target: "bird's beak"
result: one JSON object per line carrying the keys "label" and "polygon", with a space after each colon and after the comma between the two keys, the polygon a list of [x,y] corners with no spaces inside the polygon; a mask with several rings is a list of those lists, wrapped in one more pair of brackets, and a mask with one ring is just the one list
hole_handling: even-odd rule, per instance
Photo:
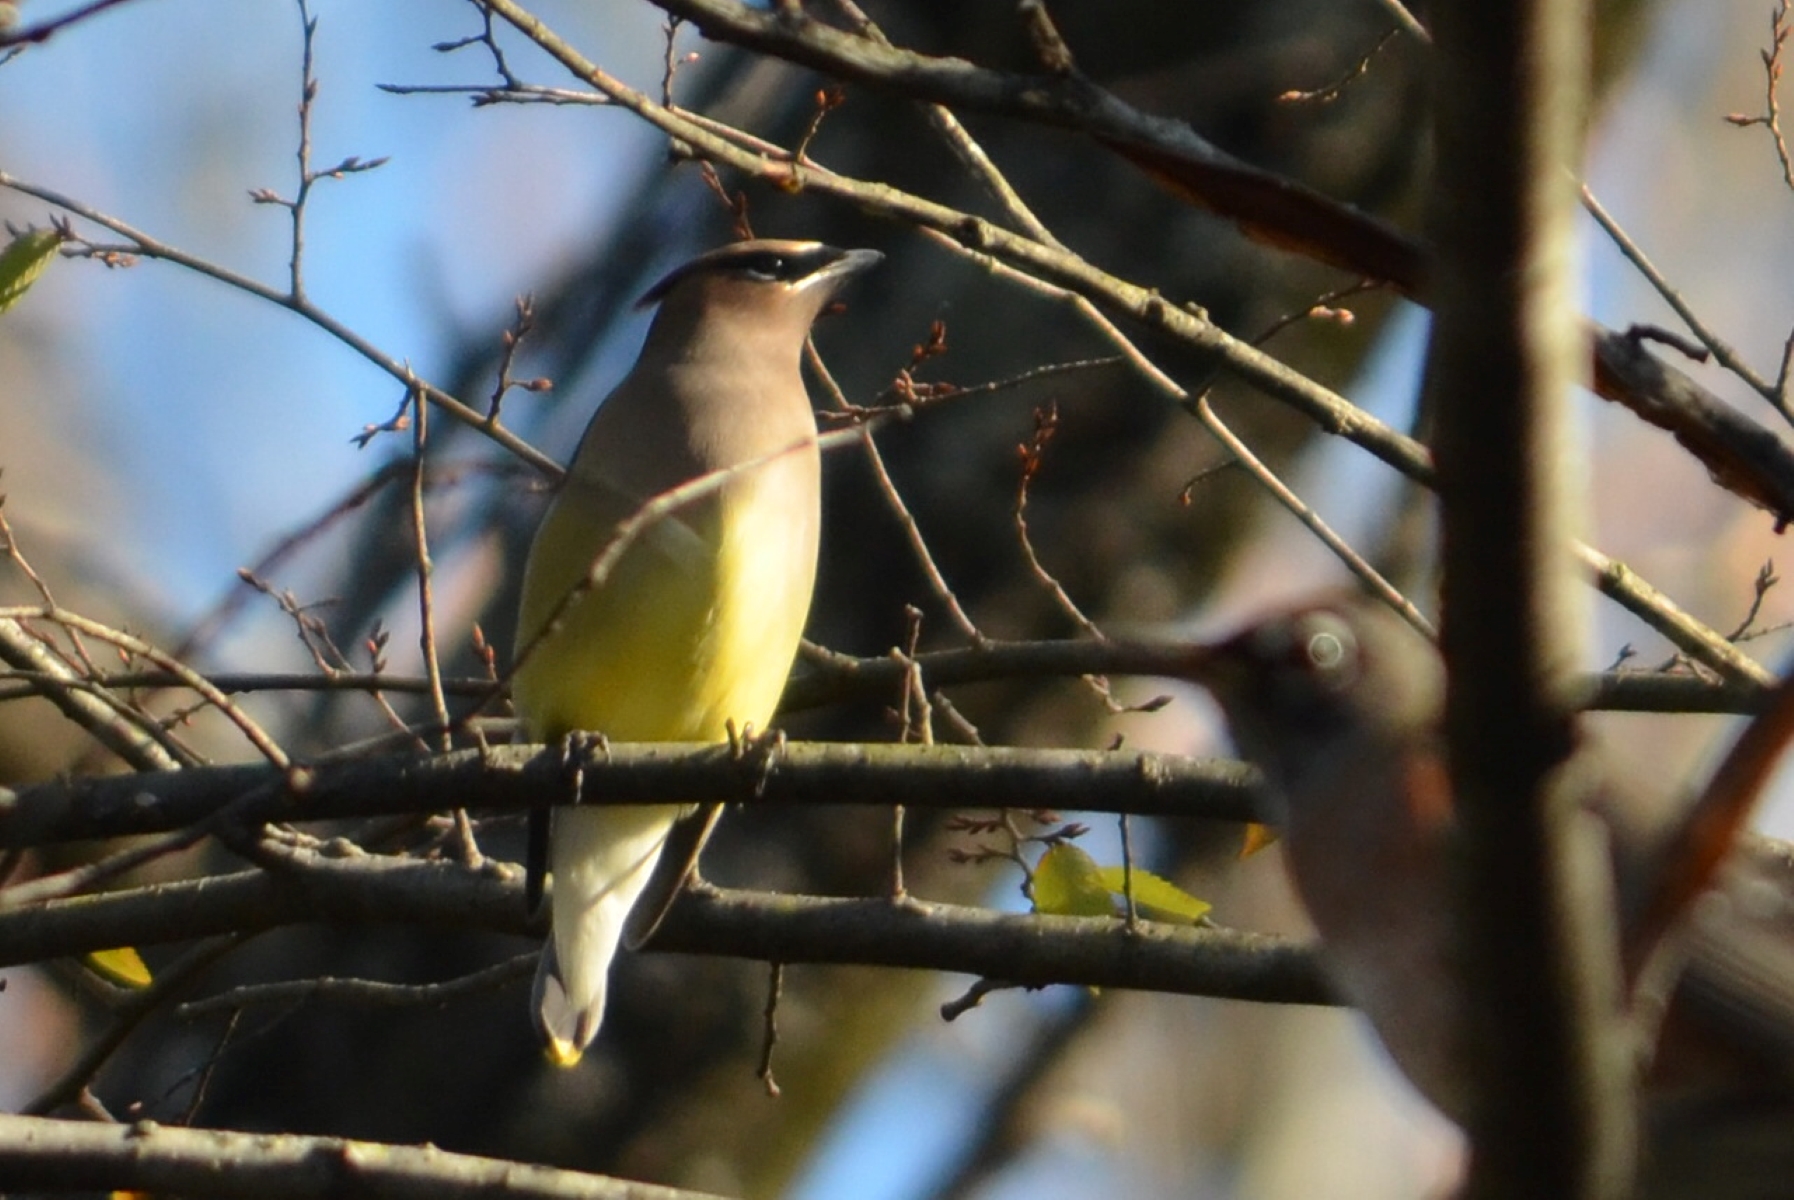
{"label": "bird's beak", "polygon": [[1114,641],[1109,644],[1111,671],[1116,674],[1184,680],[1209,690],[1225,686],[1231,681],[1243,678],[1251,668],[1234,639],[1218,642],[1179,642],[1175,643]]}
{"label": "bird's beak", "polygon": [[841,256],[805,278],[800,285],[804,288],[820,288],[831,294],[839,290],[848,280],[869,270],[881,263],[885,257],[883,253],[869,249],[852,249],[841,252]]}
{"label": "bird's beak", "polygon": [[[1208,690],[1225,711],[1228,696],[1243,687],[1254,667],[1239,635],[1218,642],[1190,643],[1178,648],[1175,675]],[[1239,857],[1244,860],[1279,840],[1279,834],[1271,824],[1254,821],[1245,826]]]}
{"label": "bird's beak", "polygon": [[1239,639],[1235,637],[1221,641],[1190,643],[1179,648],[1176,675],[1213,692],[1222,691],[1244,679],[1250,665],[1239,644]]}
{"label": "bird's beak", "polygon": [[842,257],[825,269],[825,273],[840,278],[845,278],[860,274],[876,266],[884,260],[885,256],[882,252],[869,249],[853,249],[843,252]]}

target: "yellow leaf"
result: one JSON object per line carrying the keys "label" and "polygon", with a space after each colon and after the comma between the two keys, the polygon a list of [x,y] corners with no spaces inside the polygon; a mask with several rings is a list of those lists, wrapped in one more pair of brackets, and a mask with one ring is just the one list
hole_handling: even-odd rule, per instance
{"label": "yellow leaf", "polygon": [[[1136,867],[1131,872],[1135,906],[1139,914],[1153,920],[1181,924],[1195,924],[1211,910],[1212,906],[1162,878]],[[1098,872],[1102,885],[1125,902],[1126,888],[1125,872],[1121,866],[1099,868]]]}
{"label": "yellow leaf", "polygon": [[[1126,894],[1125,872],[1121,866],[1100,866],[1089,854],[1067,842],[1051,846],[1036,866],[1034,880],[1034,912],[1078,916],[1113,916],[1119,913]],[[1132,872],[1132,884],[1137,912],[1149,919],[1182,924],[1195,924],[1209,912],[1212,906],[1166,880],[1136,867]]]}
{"label": "yellow leaf", "polygon": [[110,981],[120,986],[137,989],[147,988],[153,981],[150,971],[134,948],[128,946],[114,949],[92,952],[86,956],[86,962],[95,971]]}
{"label": "yellow leaf", "polygon": [[28,231],[18,236],[0,252],[0,314],[17,302],[55,256],[63,236],[54,229]]}
{"label": "yellow leaf", "polygon": [[1116,911],[1108,888],[1102,880],[1102,870],[1091,856],[1070,843],[1059,843],[1050,847],[1036,865],[1033,883],[1034,911],[1038,913],[1073,916],[1114,916]]}

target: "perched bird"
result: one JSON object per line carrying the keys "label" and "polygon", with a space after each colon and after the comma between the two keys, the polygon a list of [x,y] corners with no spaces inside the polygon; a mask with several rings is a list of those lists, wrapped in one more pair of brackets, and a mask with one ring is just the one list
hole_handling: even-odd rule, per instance
{"label": "perched bird", "polygon": [[[810,604],[818,552],[820,489],[816,423],[799,366],[812,322],[847,280],[880,262],[882,254],[803,241],[755,240],[713,250],[679,267],[648,291],[641,303],[660,305],[636,364],[595,413],[533,540],[523,581],[513,698],[527,736],[541,742],[587,731],[617,741],[718,741],[770,721],[791,668]],[[556,809],[550,839],[552,933],[542,953],[534,991],[535,1018],[552,1062],[571,1066],[593,1040],[603,1015],[609,968],[631,909],[648,883],[680,808],[666,806]],[[649,502],[695,480],[690,498],[621,529]]]}
{"label": "perched bird", "polygon": [[[1454,810],[1441,730],[1446,676],[1436,649],[1383,605],[1360,596],[1333,596],[1269,618],[1198,654],[1189,673],[1213,691],[1241,753],[1266,772],[1266,821],[1281,831],[1288,874],[1320,937],[1322,956],[1344,995],[1364,1012],[1399,1068],[1435,1106],[1461,1122],[1469,1106],[1461,1038],[1469,1003],[1454,969],[1448,865]],[[1753,1122],[1767,1131],[1758,1142],[1794,1168],[1794,878],[1786,851],[1718,826],[1741,816],[1785,739],[1785,729],[1750,741],[1755,729],[1742,737],[1727,766],[1748,757],[1749,796],[1713,789],[1674,819],[1642,817],[1637,802],[1608,781],[1590,802],[1610,826],[1625,961],[1640,1005],[1668,1008],[1659,1038],[1640,1042],[1648,1139],[1655,1154],[1649,1195],[1794,1195],[1794,1174],[1783,1170],[1763,1192],[1748,1171],[1729,1189],[1712,1182],[1712,1147]],[[1666,902],[1664,877],[1688,858],[1689,840],[1716,836],[1724,864]],[[1669,972],[1644,970],[1662,943],[1676,953]]]}

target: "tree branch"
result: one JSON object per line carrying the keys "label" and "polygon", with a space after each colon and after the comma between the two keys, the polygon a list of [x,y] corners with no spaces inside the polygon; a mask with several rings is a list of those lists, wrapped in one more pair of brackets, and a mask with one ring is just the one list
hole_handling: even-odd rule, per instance
{"label": "tree branch", "polygon": [[1222,928],[1139,921],[1131,933],[1121,919],[1005,913],[914,899],[847,899],[765,894],[714,888],[706,884],[688,892],[672,909],[647,949],[753,958],[786,963],[841,963],[959,972],[1028,987],[1065,983],[1276,1003],[1338,1004],[1310,948],[1276,936]]}
{"label": "tree branch", "polygon": [[[1133,673],[1128,668],[1137,646],[1086,641],[988,641],[986,645],[921,653],[914,660],[933,686]],[[1771,673],[1757,665],[1754,672],[1734,672],[1724,683],[1684,672],[1623,669],[1591,674],[1583,680],[1590,710],[1637,712],[1746,714],[1761,710],[1765,684],[1755,679],[1755,670],[1772,682]],[[829,704],[893,696],[907,667],[889,655],[858,657],[811,645],[805,655],[816,669],[798,673],[787,686],[779,709],[783,715]],[[430,683],[421,677],[375,673],[219,672],[206,675],[214,687],[227,694],[270,692],[429,694]],[[1643,582],[1624,565],[1590,550],[1584,559],[1602,592],[1629,607],[1658,607],[1656,624],[1668,629],[1667,640],[1694,658],[1685,645],[1714,632],[1676,607],[1658,591],[1633,599]],[[144,670],[105,673],[85,682],[104,690],[180,687],[181,680],[170,672]],[[493,693],[490,678],[443,679],[444,693],[461,698],[485,698]],[[12,679],[34,687],[60,682],[61,676],[42,676],[30,670],[0,670],[0,684]],[[509,727],[508,718],[491,718],[487,729],[501,733]],[[11,696],[0,690],[0,703]]]}
{"label": "tree branch", "polygon": [[[845,32],[799,14],[765,11],[734,0],[652,0],[711,37],[825,72],[832,76],[943,105],[985,112],[1087,134],[1182,198],[1235,223],[1248,238],[1340,268],[1351,275],[1386,281],[1422,303],[1428,301],[1431,249],[1416,236],[1294,180],[1241,161],[1212,144],[1184,122],[1141,111],[1080,75],[1017,75],[984,68],[961,59],[933,57]],[[1722,486],[1768,510],[1780,524],[1794,519],[1794,473],[1781,468],[1791,455],[1773,434],[1661,359],[1641,368],[1630,337],[1586,321],[1595,350],[1594,386],[1602,397],[1622,403],[1649,422],[1672,432]],[[511,0],[498,0],[492,7],[503,14]]]}
{"label": "tree branch", "polygon": [[1575,185],[1568,169],[1581,157],[1588,71],[1587,10],[1572,0],[1522,0],[1501,10],[1447,4],[1434,12],[1437,175],[1430,220],[1439,246],[1433,286],[1436,312],[1425,380],[1439,474],[1444,616],[1441,644],[1449,674],[1445,730],[1458,833],[1452,865],[1461,1070],[1468,1082],[1472,1163],[1466,1195],[1483,1200],[1539,1195],[1594,1200],[1630,1196],[1637,1149],[1636,1075],[1621,983],[1612,872],[1588,802],[1592,772],[1579,769],[1574,665],[1580,632],[1567,553],[1581,511],[1571,487],[1564,433],[1572,387],[1585,371],[1589,353],[1573,314]]}
{"label": "tree branch", "polygon": [[64,778],[12,793],[0,790],[0,849],[183,829],[241,802],[231,817],[243,825],[445,811],[453,807],[516,812],[551,803],[639,804],[705,801],[818,805],[904,805],[935,809],[1020,807],[1249,821],[1258,772],[1238,761],[1138,752],[872,744],[787,743],[765,760],[741,758],[727,746],[692,743],[647,743],[588,748],[578,763],[585,779],[583,796],[572,795],[568,762],[560,747],[510,746],[426,756],[394,755],[300,769],[295,778],[261,765],[239,765],[133,775]]}
{"label": "tree branch", "polygon": [[[794,963],[842,963],[961,972],[1028,986],[1064,983],[1289,1003],[1333,1003],[1311,950],[1286,939],[1213,927],[1140,922],[1131,934],[1120,919],[1014,914],[917,900],[843,899],[736,891],[703,885],[680,896],[646,949]],[[526,916],[522,872],[510,864],[471,869],[453,863],[370,856],[336,858],[309,850],[289,852],[291,867],[129,889],[0,912],[0,967],[125,945],[146,945],[230,932],[248,933],[300,922],[409,923],[540,937],[547,920]]]}
{"label": "tree branch", "polygon": [[[1426,448],[1290,366],[1218,328],[1198,305],[1171,303],[1156,292],[1107,274],[1070,252],[895,188],[840,176],[811,161],[795,162],[773,147],[746,148],[686,113],[660,105],[603,70],[514,0],[478,0],[483,7],[507,21],[579,79],[702,157],[785,188],[817,191],[936,233],[974,256],[989,255],[1209,355],[1245,382],[1305,415],[1324,431],[1356,443],[1416,483],[1434,484],[1434,466]],[[930,89],[968,78],[962,102],[978,108],[979,98],[1012,97],[1019,116],[1074,122],[1085,109],[1107,113],[1123,110],[1140,146],[1114,147],[1140,162],[1139,147],[1150,144],[1155,155],[1171,154],[1180,169],[1203,178],[1160,179],[1219,212],[1212,193],[1223,188],[1206,177],[1219,164],[1222,180],[1233,179],[1236,166],[1179,122],[1138,113],[1087,81],[1008,76],[953,59],[933,59],[849,34],[789,12],[769,14],[729,0],[655,0],[707,33],[849,78],[862,78],[864,63],[883,62],[889,69],[867,81],[941,103],[953,102],[956,96]],[[1276,215],[1284,210],[1278,198],[1299,195],[1302,219],[1282,222],[1264,239],[1334,263],[1333,247],[1362,231],[1391,255],[1390,263],[1354,265],[1357,275],[1399,281],[1418,293],[1425,248],[1388,228],[1366,229],[1371,217],[1272,175],[1256,183],[1242,210]],[[1748,679],[1734,649],[1711,629],[1688,652],[1732,681]],[[1615,597],[1656,629],[1677,624],[1637,592]],[[1722,482],[1751,467],[1760,455],[1727,450],[1723,461],[1705,464]],[[1794,514],[1794,479],[1757,478],[1757,495],[1785,494],[1787,503],[1771,510]],[[1303,221],[1319,205],[1318,227],[1345,226],[1345,231],[1318,236]],[[1684,445],[1725,445],[1731,434],[1721,428],[1712,443],[1685,441]],[[1073,100],[1053,99],[1056,86],[1075,89]],[[1598,341],[1620,336],[1598,330]]]}
{"label": "tree branch", "polygon": [[0,1114],[0,1173],[10,1191],[122,1191],[231,1199],[250,1194],[275,1200],[334,1200],[341,1197],[374,1197],[395,1200],[455,1200],[496,1195],[532,1200],[721,1200],[708,1194],[497,1159],[450,1153],[428,1146],[406,1146],[332,1138],[168,1127],[149,1121],[118,1125]]}

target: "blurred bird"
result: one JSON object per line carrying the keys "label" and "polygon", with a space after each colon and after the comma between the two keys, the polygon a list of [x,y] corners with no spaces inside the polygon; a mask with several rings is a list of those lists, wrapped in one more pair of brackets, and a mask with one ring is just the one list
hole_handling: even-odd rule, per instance
{"label": "blurred bird", "polygon": [[[1268,822],[1281,831],[1288,874],[1320,937],[1322,955],[1343,994],[1364,1012],[1399,1068],[1435,1106],[1462,1123],[1469,1102],[1461,1040],[1469,1004],[1454,967],[1448,852],[1454,814],[1443,741],[1444,668],[1435,648],[1386,607],[1365,597],[1340,595],[1267,619],[1198,654],[1190,672],[1220,703],[1240,752],[1265,770]],[[1654,1045],[1641,1043],[1652,1195],[1794,1196],[1794,1172],[1765,1177],[1732,1171],[1728,1187],[1714,1174],[1713,1146],[1754,1136],[1794,1168],[1794,909],[1794,870],[1784,849],[1736,833],[1787,736],[1789,704],[1782,702],[1747,731],[1706,793],[1671,820],[1650,820],[1609,784],[1590,801],[1611,828],[1623,945],[1619,948],[1642,1013],[1668,1006]]]}
{"label": "blurred bird", "polygon": [[[618,741],[715,741],[770,721],[793,661],[811,600],[818,549],[820,490],[816,424],[799,365],[812,322],[847,280],[875,265],[883,255],[802,241],[756,240],[709,251],[667,275],[641,301],[660,305],[636,365],[597,410],[535,537],[524,574],[513,696],[527,736],[545,742],[585,731]],[[647,884],[681,809],[669,805],[556,809],[550,839],[552,933],[543,950],[534,991],[535,1019],[553,1063],[572,1066],[595,1036],[603,1014],[609,968],[631,910]],[[690,498],[643,519],[642,507],[675,488],[697,483]]]}

